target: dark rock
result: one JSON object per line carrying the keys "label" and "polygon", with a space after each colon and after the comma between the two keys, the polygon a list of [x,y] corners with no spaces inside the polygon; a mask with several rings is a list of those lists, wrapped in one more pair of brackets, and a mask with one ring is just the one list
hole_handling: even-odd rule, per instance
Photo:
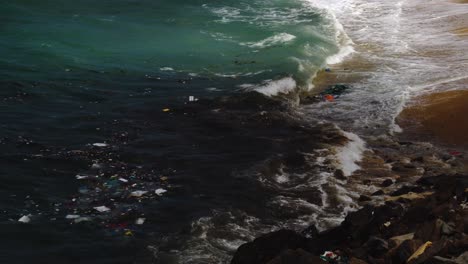
{"label": "dark rock", "polygon": [[398,247],[390,252],[391,258],[391,263],[394,264],[401,264],[406,263],[407,259],[423,244],[423,242],[419,240],[406,240]]}
{"label": "dark rock", "polygon": [[383,190],[379,190],[371,194],[371,196],[377,196],[384,195],[385,194]]}
{"label": "dark rock", "polygon": [[312,225],[308,227],[301,232],[301,235],[305,236],[307,238],[314,238],[318,236],[319,232],[315,226],[313,225]]}
{"label": "dark rock", "polygon": [[416,258],[411,260],[412,261],[406,262],[409,264],[415,264],[426,263],[426,262],[437,254],[446,246],[447,242],[446,240],[442,240],[434,243],[424,251],[421,255]]}
{"label": "dark rock", "polygon": [[440,219],[436,219],[431,221],[423,223],[423,224],[418,226],[416,231],[415,234],[415,238],[419,239],[423,241],[436,241],[440,240],[441,236],[441,227],[444,222]]}
{"label": "dark rock", "polygon": [[312,255],[312,254],[302,249],[298,249],[294,250],[289,249],[284,251],[280,255],[276,257],[272,260],[266,263],[271,264],[323,264],[328,262],[323,261],[320,257]]}
{"label": "dark rock", "polygon": [[362,202],[370,201],[373,200],[369,197],[365,195],[361,195],[359,198],[359,201]]}
{"label": "dark rock", "polygon": [[375,258],[381,258],[389,249],[388,242],[383,239],[376,237],[371,237],[364,245],[365,249],[366,247],[367,254]]}
{"label": "dark rock", "polygon": [[345,180],[347,179],[342,170],[339,169],[334,172],[334,177],[340,180]]}
{"label": "dark rock", "polygon": [[392,185],[393,184],[393,180],[389,179],[387,179],[383,181],[381,185],[383,187],[387,187]]}
{"label": "dark rock", "polygon": [[424,161],[424,157],[420,156],[421,157],[417,157],[413,159],[412,158],[412,162],[418,162],[423,163]]}
{"label": "dark rock", "polygon": [[424,188],[423,188],[419,186],[404,186],[399,189],[395,191],[390,194],[392,196],[398,196],[409,193],[410,192],[419,193],[424,192]]}
{"label": "dark rock", "polygon": [[293,231],[287,230],[280,230],[265,235],[255,239],[253,242],[247,243],[240,246],[232,259],[231,264],[257,264],[266,263],[274,258],[286,250],[290,249],[307,248],[308,240],[302,236]]}

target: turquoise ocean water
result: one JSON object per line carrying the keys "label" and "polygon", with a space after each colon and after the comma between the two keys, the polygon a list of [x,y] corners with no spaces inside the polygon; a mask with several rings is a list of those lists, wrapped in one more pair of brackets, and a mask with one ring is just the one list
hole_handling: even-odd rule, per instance
{"label": "turquoise ocean water", "polygon": [[[5,263],[217,263],[228,261],[238,245],[253,238],[257,232],[267,231],[272,222],[296,217],[295,213],[288,214],[281,208],[265,206],[266,202],[279,195],[278,189],[259,183],[257,169],[266,172],[280,169],[282,163],[305,170],[303,151],[319,147],[323,127],[300,123],[276,94],[293,90],[307,90],[316,71],[324,67],[327,59],[340,51],[335,20],[324,10],[315,7],[310,1],[292,0],[215,1],[209,0],[101,0],[57,0],[43,1],[3,1],[0,7],[0,233],[3,238],[0,262]],[[318,204],[319,197],[310,189],[305,195]],[[301,194],[281,190],[283,196]],[[28,224],[17,221],[24,216],[29,219]],[[96,209],[103,206],[110,209],[104,213]],[[164,189],[165,193],[155,194],[157,189]],[[140,196],[133,192],[147,192]],[[142,218],[145,224],[136,224]]]}

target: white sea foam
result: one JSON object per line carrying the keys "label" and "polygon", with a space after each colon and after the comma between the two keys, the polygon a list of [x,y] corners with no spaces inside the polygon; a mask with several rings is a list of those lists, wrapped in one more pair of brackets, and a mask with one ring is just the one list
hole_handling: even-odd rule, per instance
{"label": "white sea foam", "polygon": [[286,94],[296,89],[297,85],[295,80],[290,77],[286,77],[281,79],[267,82],[267,83],[261,86],[254,87],[249,89],[254,90],[267,96],[273,96],[277,95],[281,93]]}
{"label": "white sea foam", "polygon": [[349,140],[346,145],[337,149],[336,158],[338,162],[338,166],[343,172],[345,176],[349,176],[353,174],[357,170],[361,167],[356,163],[361,161],[365,150],[365,142],[357,135],[353,133],[342,131],[342,132]]}
{"label": "white sea foam", "polygon": [[279,45],[285,44],[291,42],[295,39],[296,39],[296,36],[286,33],[280,33],[278,34],[270,37],[263,40],[257,42],[253,42],[241,43],[241,45],[245,45],[250,47],[253,48],[264,48]]}

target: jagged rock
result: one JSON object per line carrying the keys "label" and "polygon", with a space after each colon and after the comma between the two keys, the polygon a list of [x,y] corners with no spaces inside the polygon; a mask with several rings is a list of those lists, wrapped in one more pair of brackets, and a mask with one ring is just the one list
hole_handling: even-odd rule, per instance
{"label": "jagged rock", "polygon": [[320,257],[312,255],[311,253],[307,252],[302,249],[298,249],[294,250],[289,249],[284,251],[279,255],[272,260],[266,263],[271,264],[324,264],[328,262],[323,261]]}
{"label": "jagged rock", "polygon": [[345,180],[347,179],[346,176],[345,176],[343,171],[339,169],[337,169],[334,173],[334,177],[340,180]]}
{"label": "jagged rock", "polygon": [[382,190],[379,190],[371,194],[371,196],[378,196],[383,195],[386,193]]}
{"label": "jagged rock", "polygon": [[252,242],[244,244],[239,247],[230,264],[257,264],[266,263],[274,258],[286,250],[290,249],[294,250],[300,248],[307,248],[308,242],[307,238],[300,235],[293,231],[287,230],[281,230],[267,234],[256,239]]}
{"label": "jagged rock", "polygon": [[372,199],[369,197],[365,195],[360,195],[359,199],[357,199],[361,202],[371,201]]}
{"label": "jagged rock", "polygon": [[424,243],[422,241],[412,239],[414,240],[407,240],[405,241],[399,246],[395,249],[390,252],[389,251],[391,258],[392,264],[401,264],[406,263],[407,259]]}
{"label": "jagged rock", "polygon": [[404,241],[413,239],[414,237],[414,233],[409,233],[407,234],[401,235],[393,237],[389,239],[390,245],[392,248],[400,246]]}
{"label": "jagged rock", "polygon": [[424,192],[424,188],[423,188],[419,186],[404,186],[399,189],[395,191],[390,194],[392,196],[398,196],[412,192],[415,193],[419,193]]}
{"label": "jagged rock", "polygon": [[389,179],[387,179],[383,181],[381,185],[383,187],[388,187],[392,185],[393,184],[393,180]]}
{"label": "jagged rock", "polygon": [[364,248],[366,249],[368,255],[369,255],[375,258],[380,258],[388,251],[389,247],[387,241],[381,238],[376,237],[372,237],[364,244]]}
{"label": "jagged rock", "polygon": [[[406,261],[409,264],[416,264],[425,263],[434,256],[438,254],[447,244],[447,241],[444,239],[434,243],[430,246],[426,248],[422,252],[422,253],[415,257]],[[419,253],[420,252],[416,252],[415,254]]]}
{"label": "jagged rock", "polygon": [[305,236],[307,238],[313,238],[318,236],[319,232],[315,225],[312,225],[308,227],[301,232],[301,235]]}

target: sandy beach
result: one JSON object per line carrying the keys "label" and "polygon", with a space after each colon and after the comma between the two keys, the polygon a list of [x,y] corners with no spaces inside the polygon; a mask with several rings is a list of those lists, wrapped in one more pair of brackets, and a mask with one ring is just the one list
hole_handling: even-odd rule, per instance
{"label": "sandy beach", "polygon": [[403,135],[410,138],[427,140],[458,149],[468,149],[468,117],[466,114],[468,111],[468,90],[455,90],[457,91],[440,92],[432,93],[418,98],[402,111],[397,121],[404,131]]}

